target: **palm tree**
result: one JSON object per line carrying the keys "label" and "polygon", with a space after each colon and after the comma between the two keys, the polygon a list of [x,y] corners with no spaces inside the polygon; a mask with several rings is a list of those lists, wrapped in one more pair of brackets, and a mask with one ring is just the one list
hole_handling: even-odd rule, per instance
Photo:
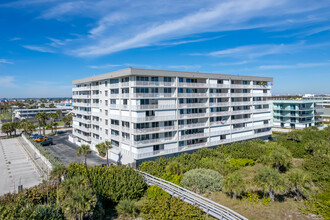
{"label": "palm tree", "polygon": [[78,156],[84,155],[84,160],[86,168],[87,166],[87,155],[92,153],[91,149],[90,151],[90,146],[88,145],[81,145],[77,150],[76,155],[77,153],[77,157]]}
{"label": "palm tree", "polygon": [[280,168],[284,168],[285,169],[288,167],[292,160],[292,156],[290,151],[287,149],[283,147],[277,147],[271,152],[268,158],[268,162],[278,171],[280,171]]}
{"label": "palm tree", "polygon": [[275,193],[282,191],[284,188],[284,180],[278,171],[275,170],[270,167],[265,166],[265,167],[260,168],[257,172],[254,178],[254,180],[258,186],[259,185],[261,187],[266,195],[267,193],[273,203],[275,197]]}
{"label": "palm tree", "polygon": [[4,134],[5,132],[7,136],[8,137],[10,133],[10,137],[11,135],[12,129],[10,123],[3,123],[1,129],[1,130]]}
{"label": "palm tree", "polygon": [[53,131],[54,121],[59,118],[58,114],[56,113],[49,113],[49,117],[52,119],[51,121],[52,133]]}
{"label": "palm tree", "polygon": [[56,112],[61,120],[62,120],[62,110],[58,109]]}
{"label": "palm tree", "polygon": [[12,128],[12,131],[14,131],[14,135],[16,136],[16,130],[19,129],[20,126],[18,122],[11,122],[10,124]]}
{"label": "palm tree", "polygon": [[68,171],[65,166],[61,165],[55,167],[54,168],[51,173],[51,180],[54,180],[57,188],[57,202],[59,202],[59,190],[58,190],[60,183],[61,185],[62,179],[64,179],[66,176]]}
{"label": "palm tree", "polygon": [[306,197],[308,193],[308,191],[312,183],[312,181],[310,177],[302,171],[301,170],[297,170],[288,174],[288,179],[287,177],[289,187],[291,191],[295,194],[295,197],[293,197],[297,200],[301,198]]}
{"label": "palm tree", "polygon": [[45,133],[46,121],[48,119],[48,115],[44,112],[40,113],[37,113],[35,117],[38,119],[39,123],[39,128],[42,127],[43,127],[43,134],[45,137]]}
{"label": "palm tree", "polygon": [[224,191],[231,194],[234,199],[236,199],[246,188],[244,181],[242,177],[239,173],[235,172],[230,174],[224,179],[224,180],[222,183]]}

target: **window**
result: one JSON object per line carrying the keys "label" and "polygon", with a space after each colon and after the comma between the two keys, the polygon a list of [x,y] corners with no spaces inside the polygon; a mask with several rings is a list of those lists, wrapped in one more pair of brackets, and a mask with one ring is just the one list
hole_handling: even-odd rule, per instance
{"label": "window", "polygon": [[151,81],[156,82],[158,82],[158,77],[151,77]]}
{"label": "window", "polygon": [[171,77],[164,77],[164,82],[171,82]]}
{"label": "window", "polygon": [[128,101],[127,99],[123,99],[123,105],[127,105]]}
{"label": "window", "polygon": [[223,84],[223,80],[217,80],[217,84]]}
{"label": "window", "polygon": [[105,85],[107,88],[108,84],[108,81],[105,81]]}
{"label": "window", "polygon": [[180,77],[179,80],[179,82],[184,82],[184,79]]}
{"label": "window", "polygon": [[151,88],[151,93],[158,93],[158,88]]}
{"label": "window", "polygon": [[105,129],[105,132],[107,136],[108,134],[108,129]]}
{"label": "window", "polygon": [[108,121],[109,120],[105,119],[105,125],[108,125]]}
{"label": "window", "polygon": [[149,81],[148,77],[137,76],[136,79],[136,81]]}
{"label": "window", "polygon": [[108,106],[108,100],[105,100],[105,105]]}
{"label": "window", "polygon": [[108,113],[108,110],[105,110],[105,114],[107,117]]}
{"label": "window", "polygon": [[164,88],[164,93],[171,93],[171,88]]}
{"label": "window", "polygon": [[110,102],[110,104],[116,104],[116,99],[111,99]]}

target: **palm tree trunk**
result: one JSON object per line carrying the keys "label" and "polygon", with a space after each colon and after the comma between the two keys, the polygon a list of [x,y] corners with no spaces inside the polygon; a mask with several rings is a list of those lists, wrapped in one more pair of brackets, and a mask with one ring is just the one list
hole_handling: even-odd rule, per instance
{"label": "palm tree trunk", "polygon": [[109,166],[108,155],[108,149],[106,153],[107,159],[107,166]]}
{"label": "palm tree trunk", "polygon": [[85,165],[87,169],[87,155],[84,155],[85,159]]}

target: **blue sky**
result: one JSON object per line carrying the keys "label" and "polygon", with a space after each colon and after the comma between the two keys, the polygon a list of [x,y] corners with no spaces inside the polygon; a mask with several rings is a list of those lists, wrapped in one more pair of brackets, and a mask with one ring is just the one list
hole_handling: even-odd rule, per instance
{"label": "blue sky", "polygon": [[229,74],[268,76],[274,77],[273,94],[321,93],[330,93],[330,0],[233,0],[229,1],[213,0],[169,0],[163,1],[145,0],[141,1],[115,0],[73,0],[69,1],[57,0],[25,0],[11,1],[1,0],[0,5],[0,97],[58,97],[71,95],[72,80],[130,67],[141,68],[148,68]]}

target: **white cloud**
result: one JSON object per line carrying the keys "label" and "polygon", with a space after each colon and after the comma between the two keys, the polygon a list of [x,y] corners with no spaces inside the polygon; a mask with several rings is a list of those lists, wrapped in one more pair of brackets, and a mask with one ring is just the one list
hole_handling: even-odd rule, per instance
{"label": "white cloud", "polygon": [[6,59],[0,59],[0,63],[7,64],[14,64],[14,62],[10,61],[9,61]]}
{"label": "white cloud", "polygon": [[265,65],[259,66],[259,69],[265,70],[282,69],[289,69],[306,68],[317,67],[321,66],[325,66],[330,65],[330,63],[329,62],[326,62],[322,63],[301,63],[290,65]]}
{"label": "white cloud", "polygon": [[12,76],[0,76],[0,80],[1,84],[2,87],[13,88],[17,87],[15,83],[14,85],[14,77]]}
{"label": "white cloud", "polygon": [[244,61],[235,62],[221,63],[212,64],[215,66],[231,66],[238,65],[242,65],[250,63],[250,61],[242,60]]}
{"label": "white cloud", "polygon": [[269,55],[280,54],[292,54],[296,53],[300,51],[318,48],[322,47],[326,47],[330,45],[330,43],[311,44],[307,44],[303,41],[291,44],[268,44],[252,45],[248,45],[231,48],[222,50],[205,53],[194,53],[189,55],[200,56],[210,56],[221,57],[244,58],[248,58],[252,59]]}
{"label": "white cloud", "polygon": [[40,52],[49,53],[53,53],[56,52],[52,50],[52,49],[41,46],[24,45],[23,45],[21,46],[27,49]]}
{"label": "white cloud", "polygon": [[107,64],[103,65],[94,65],[88,66],[89,68],[96,69],[100,69],[109,68],[122,66],[123,65],[111,64]]}

